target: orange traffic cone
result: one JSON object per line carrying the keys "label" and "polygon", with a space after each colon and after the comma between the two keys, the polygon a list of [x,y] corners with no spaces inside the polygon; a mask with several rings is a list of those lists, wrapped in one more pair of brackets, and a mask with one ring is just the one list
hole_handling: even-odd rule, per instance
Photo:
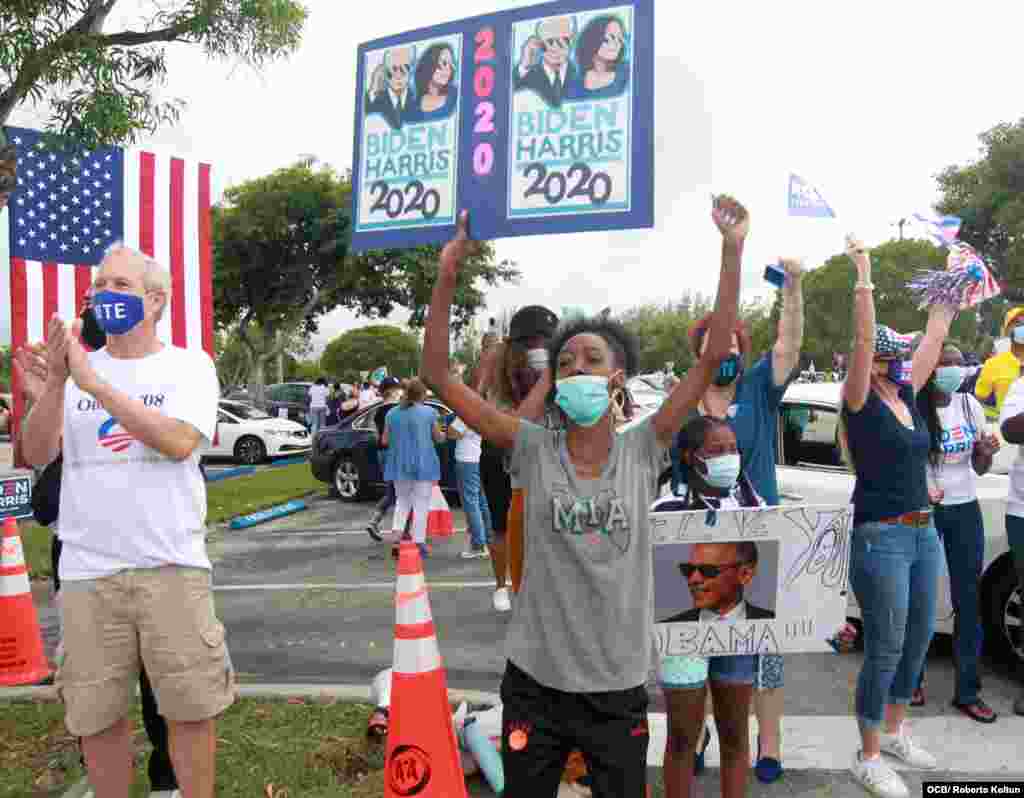
{"label": "orange traffic cone", "polygon": [[396,615],[394,661],[391,689],[390,723],[386,749],[386,775],[385,798],[412,796],[419,798],[468,798],[448,698],[445,673],[439,651],[418,547],[410,541],[401,544],[396,585]]}
{"label": "orange traffic cone", "polygon": [[454,531],[453,517],[449,506],[439,486],[436,482],[433,487],[427,525],[427,537],[450,537]]}
{"label": "orange traffic cone", "polygon": [[0,686],[34,684],[45,680],[52,672],[44,655],[37,615],[32,598],[22,544],[15,519],[8,518],[4,520],[2,540],[0,538]]}

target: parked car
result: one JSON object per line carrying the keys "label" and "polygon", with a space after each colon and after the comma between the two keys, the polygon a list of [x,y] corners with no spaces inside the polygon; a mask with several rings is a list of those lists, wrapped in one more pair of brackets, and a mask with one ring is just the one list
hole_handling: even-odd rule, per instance
{"label": "parked car", "polygon": [[307,413],[308,405],[308,392],[313,383],[309,382],[287,382],[266,386],[261,408],[273,417],[281,417],[282,410],[287,413],[287,418],[308,427]]}
{"label": "parked car", "polygon": [[[780,493],[784,503],[840,504],[850,502],[855,478],[841,460],[838,444],[838,424],[841,383],[807,383],[791,385],[784,396],[780,410],[778,474]],[[985,525],[985,552],[981,592],[981,602],[986,644],[996,656],[1024,663],[1024,599],[1018,587],[1005,532],[1005,517],[1009,478],[1005,473],[1006,463],[1015,457],[1017,447],[1006,445],[1000,455],[1001,473],[990,473],[978,479],[978,494]],[[953,633],[953,612],[947,575],[944,571],[938,597],[938,632]],[[800,436],[786,430],[787,417],[797,412],[809,419]],[[859,609],[850,590],[851,615],[859,618]]]}
{"label": "parked car", "polygon": [[637,415],[641,417],[657,410],[667,397],[667,393],[652,386],[650,382],[642,377],[636,377],[627,382],[626,387],[631,403],[636,409]]}
{"label": "parked car", "polygon": [[257,464],[269,458],[309,453],[311,447],[310,436],[305,426],[286,419],[274,417],[252,405],[235,401],[221,400],[219,404],[217,430],[214,444],[204,450],[203,457],[229,457],[242,464]]}
{"label": "parked car", "polygon": [[[339,424],[319,431],[313,441],[310,463],[314,477],[332,486],[332,491],[344,501],[357,501],[385,488],[382,468],[378,455],[378,436],[376,419],[384,416],[399,403],[391,401],[376,403],[343,419]],[[457,502],[457,490],[454,473],[454,441],[448,441],[438,446],[441,469],[440,486],[451,503]],[[429,399],[424,403],[436,410],[444,421],[453,411],[436,400]]]}

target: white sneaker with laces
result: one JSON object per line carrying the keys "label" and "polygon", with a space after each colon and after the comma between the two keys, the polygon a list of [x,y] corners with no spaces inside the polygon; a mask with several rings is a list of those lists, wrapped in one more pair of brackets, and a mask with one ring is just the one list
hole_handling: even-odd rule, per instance
{"label": "white sneaker with laces", "polygon": [[914,743],[904,726],[898,734],[881,733],[880,751],[896,757],[913,767],[924,769],[935,769],[938,763],[935,757]]}
{"label": "white sneaker with laces", "polygon": [[853,764],[850,769],[853,776],[867,791],[881,798],[909,798],[909,791],[902,779],[880,756],[874,759],[862,759],[862,752],[858,751],[855,755]]}
{"label": "white sneaker with laces", "polygon": [[493,605],[495,610],[499,612],[506,612],[511,610],[511,602],[508,587],[504,587],[496,590],[493,595]]}

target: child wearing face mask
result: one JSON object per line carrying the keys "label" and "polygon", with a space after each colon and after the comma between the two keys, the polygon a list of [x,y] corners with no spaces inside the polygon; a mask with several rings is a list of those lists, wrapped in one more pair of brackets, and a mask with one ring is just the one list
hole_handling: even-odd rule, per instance
{"label": "child wearing face mask", "polygon": [[[733,741],[749,739],[749,715],[758,668],[758,657],[753,655],[715,657],[667,656],[659,660],[658,677],[667,701],[668,733],[664,758],[666,795],[675,798],[691,794],[698,752],[702,755],[711,737],[703,724],[708,685],[714,697],[713,713],[721,750],[723,794],[729,794],[724,785],[745,790],[749,763],[745,746],[740,749],[732,745]],[[677,439],[683,479],[677,494],[660,499],[652,508],[652,512],[706,510],[710,512],[765,506],[764,502],[742,470],[736,435],[725,420],[707,416],[696,416],[685,425]]]}

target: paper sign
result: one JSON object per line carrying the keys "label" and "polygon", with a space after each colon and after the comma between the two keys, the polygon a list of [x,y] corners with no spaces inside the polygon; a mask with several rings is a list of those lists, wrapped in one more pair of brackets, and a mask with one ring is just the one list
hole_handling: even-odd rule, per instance
{"label": "paper sign", "polygon": [[[718,656],[769,653],[833,651],[829,642],[846,621],[852,516],[850,506],[785,506],[753,510],[656,513],[651,514],[655,589],[655,632],[660,655]],[[705,575],[693,567],[715,562],[725,564],[717,576]]]}
{"label": "paper sign", "polygon": [[288,419],[288,407],[278,407],[278,418]]}
{"label": "paper sign", "polygon": [[459,209],[471,211],[471,235],[479,240],[521,235],[653,227],[653,0],[578,0],[499,12],[394,36],[361,45],[358,52],[353,188],[354,214],[353,248],[404,247],[449,240]]}

